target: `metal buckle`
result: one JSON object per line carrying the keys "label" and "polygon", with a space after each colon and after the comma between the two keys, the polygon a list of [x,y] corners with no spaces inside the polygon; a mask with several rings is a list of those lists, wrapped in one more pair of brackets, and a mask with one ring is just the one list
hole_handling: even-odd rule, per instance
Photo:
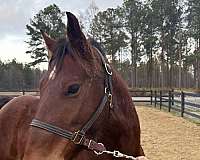
{"label": "metal buckle", "polygon": [[110,92],[106,86],[104,90],[104,91],[108,98],[109,104],[111,109],[113,107],[112,104],[113,97],[111,93]]}
{"label": "metal buckle", "polygon": [[91,144],[93,140],[90,140],[88,146],[87,145],[88,149],[90,149]]}
{"label": "metal buckle", "polygon": [[108,94],[108,99],[110,107],[111,108],[113,108],[112,101],[113,98],[111,93]]}
{"label": "metal buckle", "polygon": [[78,132],[75,132],[75,135],[73,139],[72,140],[74,144],[81,144],[82,141],[84,137],[84,134],[80,133],[80,131],[76,131]]}
{"label": "metal buckle", "polygon": [[111,104],[112,100],[112,94],[110,92],[108,95],[108,100]]}

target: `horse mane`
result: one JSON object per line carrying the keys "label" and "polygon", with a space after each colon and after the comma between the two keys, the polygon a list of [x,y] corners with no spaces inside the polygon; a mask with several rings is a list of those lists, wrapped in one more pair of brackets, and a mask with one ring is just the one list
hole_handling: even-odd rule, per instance
{"label": "horse mane", "polygon": [[94,47],[98,49],[105,58],[106,58],[106,52],[104,47],[98,42],[94,39],[92,38],[90,38],[88,39],[90,44]]}

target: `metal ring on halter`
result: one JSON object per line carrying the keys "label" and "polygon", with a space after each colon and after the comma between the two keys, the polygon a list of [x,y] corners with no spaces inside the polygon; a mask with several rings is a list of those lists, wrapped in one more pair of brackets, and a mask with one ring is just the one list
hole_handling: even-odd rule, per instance
{"label": "metal ring on halter", "polygon": [[[93,150],[95,154],[99,156],[99,155],[103,154],[106,150],[106,149],[101,151],[97,151]],[[97,143],[100,145],[104,146],[103,143]]]}
{"label": "metal ring on halter", "polygon": [[94,151],[94,153],[98,156],[103,154],[104,152],[105,151],[100,152]]}
{"label": "metal ring on halter", "polygon": [[104,93],[108,95],[110,94],[110,90],[109,92],[108,87],[105,87],[104,89]]}
{"label": "metal ring on halter", "polygon": [[107,73],[107,74],[111,76],[112,75],[112,71],[110,65],[107,63],[104,64],[105,68],[105,69]]}

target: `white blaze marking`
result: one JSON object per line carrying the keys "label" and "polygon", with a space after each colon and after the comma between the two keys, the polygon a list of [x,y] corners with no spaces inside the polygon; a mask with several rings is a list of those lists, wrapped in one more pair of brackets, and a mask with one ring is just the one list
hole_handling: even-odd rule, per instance
{"label": "white blaze marking", "polygon": [[56,74],[55,70],[56,72],[56,67],[55,65],[49,76],[49,80],[52,79],[52,80],[55,79]]}

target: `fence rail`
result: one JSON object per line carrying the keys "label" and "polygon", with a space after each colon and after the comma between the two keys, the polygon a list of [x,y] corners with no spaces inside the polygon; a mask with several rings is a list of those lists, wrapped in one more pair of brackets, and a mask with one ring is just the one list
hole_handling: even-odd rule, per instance
{"label": "fence rail", "polygon": [[39,95],[39,91],[38,90],[34,90],[26,91],[25,90],[19,91],[13,90],[15,91],[0,91],[0,96],[13,96],[28,95]]}
{"label": "fence rail", "polygon": [[[154,107],[158,107],[160,108],[158,109],[167,108],[170,113],[171,111],[172,110],[173,110],[179,113],[182,117],[187,116],[188,116],[199,119],[200,121],[200,94],[198,93],[190,93],[181,91],[167,90],[137,90],[129,89],[130,94],[133,98],[134,103],[135,102],[141,102],[148,103],[154,106]],[[14,96],[12,97],[23,95],[39,95],[39,91],[37,90],[32,90],[26,91],[22,90],[24,91],[0,91],[0,96]]]}
{"label": "fence rail", "polygon": [[166,90],[150,90],[144,91],[146,90],[139,91],[141,90],[133,91],[135,90],[130,90],[130,93],[133,98],[133,101],[136,102],[142,102],[149,103],[155,107],[159,107],[159,109],[162,109],[163,107],[168,109],[169,112],[173,111],[171,110],[178,112],[182,117],[186,116],[191,118],[195,118],[199,120],[200,120],[200,94],[198,93],[191,93],[182,91]]}

